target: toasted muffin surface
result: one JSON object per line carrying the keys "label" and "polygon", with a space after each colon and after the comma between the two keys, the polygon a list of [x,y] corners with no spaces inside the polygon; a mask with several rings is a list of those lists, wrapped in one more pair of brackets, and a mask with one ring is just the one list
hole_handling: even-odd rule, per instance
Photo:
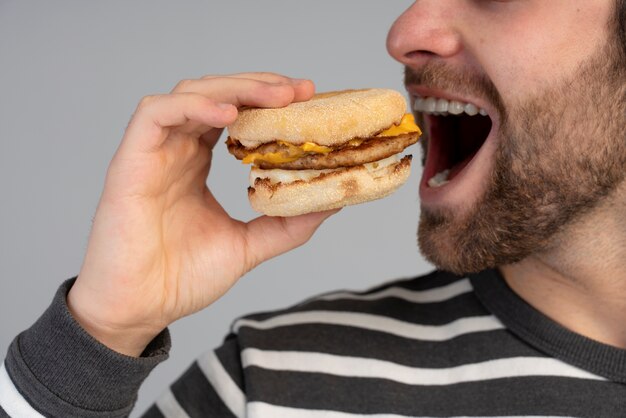
{"label": "toasted muffin surface", "polygon": [[268,109],[253,108],[241,110],[237,119],[228,129],[230,137],[237,140],[246,148],[255,148],[265,143],[281,140],[296,144],[311,142],[325,146],[335,146],[355,138],[368,138],[400,121],[406,111],[406,102],[403,96],[395,90],[381,89],[366,89],[319,93],[309,101],[293,103],[284,108]]}
{"label": "toasted muffin surface", "polygon": [[398,162],[373,170],[362,165],[334,170],[320,175],[308,180],[296,180],[292,182],[273,182],[268,178],[257,177],[254,181],[254,185],[248,188],[248,195],[251,205],[257,211],[272,216],[294,216],[307,213],[333,209],[378,199],[388,196],[405,183],[410,174],[411,156],[406,156]]}

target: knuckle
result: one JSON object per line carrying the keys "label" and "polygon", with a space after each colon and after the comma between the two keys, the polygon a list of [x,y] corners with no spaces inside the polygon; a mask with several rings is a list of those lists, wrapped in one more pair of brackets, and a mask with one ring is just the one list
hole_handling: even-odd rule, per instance
{"label": "knuckle", "polygon": [[284,76],[280,74],[273,72],[265,71],[261,71],[263,72],[257,72],[256,74],[261,77],[283,79],[287,80],[287,77]]}
{"label": "knuckle", "polygon": [[286,89],[290,89],[291,87],[289,84],[280,82],[274,82],[270,83],[261,81],[258,81],[255,83],[255,87],[263,91],[270,93],[282,91]]}
{"label": "knuckle", "polygon": [[176,85],[174,89],[174,91],[183,91],[188,90],[193,83],[194,80],[188,79],[182,79],[184,80],[180,80]]}
{"label": "knuckle", "polygon": [[138,109],[143,109],[149,106],[154,103],[157,99],[157,95],[148,95],[143,97],[140,101],[138,105]]}
{"label": "knuckle", "polygon": [[280,83],[291,84],[291,79],[285,75],[273,72],[262,72],[260,73],[259,73],[262,78],[270,80],[273,80],[274,83]]}
{"label": "knuckle", "polygon": [[210,107],[214,104],[214,100],[208,97],[204,96],[200,94],[192,94],[194,93],[187,95],[188,99],[193,101],[196,105],[201,106],[206,106]]}

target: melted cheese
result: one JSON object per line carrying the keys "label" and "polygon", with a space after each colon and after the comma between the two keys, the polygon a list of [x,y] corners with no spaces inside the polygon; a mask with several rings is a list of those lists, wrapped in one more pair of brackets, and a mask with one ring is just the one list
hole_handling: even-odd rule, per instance
{"label": "melted cheese", "polygon": [[360,138],[358,139],[353,139],[349,141],[348,140],[348,145],[354,147],[360,146],[365,140],[365,138]]}
{"label": "melted cheese", "polygon": [[332,151],[332,148],[325,146],[318,145],[311,142],[307,142],[300,146],[305,152],[311,152],[324,154],[328,153]]}
{"label": "melted cheese", "polygon": [[[262,153],[251,153],[247,155],[242,159],[242,163],[246,164],[262,162],[277,164],[295,161],[305,155],[311,153],[326,154],[332,152],[333,148],[316,144],[312,142],[306,142],[300,145],[296,145],[283,141],[279,140],[278,143],[286,147],[285,151],[261,154]],[[404,115],[398,125],[394,125],[388,129],[381,132],[375,137],[388,137],[401,135],[403,134],[416,132],[421,135],[421,131],[415,122],[413,115],[409,113]],[[361,145],[367,138],[357,138],[347,141],[349,145],[355,147]]]}
{"label": "melted cheese", "polygon": [[295,161],[307,153],[313,153],[324,154],[332,152],[332,148],[315,144],[311,142],[306,142],[300,145],[296,145],[282,141],[276,141],[287,148],[285,151],[264,154],[258,153],[251,153],[247,155],[242,159],[242,163],[246,164],[260,162],[267,162],[275,164]]}
{"label": "melted cheese", "polygon": [[265,161],[276,164],[281,163],[291,162],[296,160],[301,157],[302,154],[292,155],[288,152],[287,153],[281,152],[276,152],[272,153],[268,153],[264,154],[256,153],[251,153],[245,156],[242,160],[242,164],[248,164]]}
{"label": "melted cheese", "polygon": [[413,114],[409,113],[404,115],[398,125],[394,125],[388,129],[375,136],[380,137],[385,137],[396,136],[408,133],[412,133],[416,132],[421,135],[421,129],[416,125]]}

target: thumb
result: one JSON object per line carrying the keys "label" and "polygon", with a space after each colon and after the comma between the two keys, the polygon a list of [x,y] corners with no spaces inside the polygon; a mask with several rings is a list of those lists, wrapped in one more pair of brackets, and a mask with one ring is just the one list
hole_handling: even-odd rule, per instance
{"label": "thumb", "polygon": [[291,217],[278,217],[262,216],[250,221],[247,225],[247,240],[249,259],[253,264],[250,269],[255,267],[262,262],[295,248],[307,242],[322,222],[332,215],[338,212],[341,209],[336,209],[320,212],[312,213]]}

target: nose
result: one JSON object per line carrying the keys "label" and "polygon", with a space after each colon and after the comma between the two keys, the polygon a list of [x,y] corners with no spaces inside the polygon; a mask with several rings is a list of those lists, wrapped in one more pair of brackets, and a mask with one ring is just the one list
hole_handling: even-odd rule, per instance
{"label": "nose", "polygon": [[461,37],[456,26],[459,20],[460,8],[460,2],[456,0],[418,0],[396,20],[389,31],[386,44],[388,52],[393,58],[407,66],[419,66],[434,58],[449,58],[460,52],[462,48]]}

